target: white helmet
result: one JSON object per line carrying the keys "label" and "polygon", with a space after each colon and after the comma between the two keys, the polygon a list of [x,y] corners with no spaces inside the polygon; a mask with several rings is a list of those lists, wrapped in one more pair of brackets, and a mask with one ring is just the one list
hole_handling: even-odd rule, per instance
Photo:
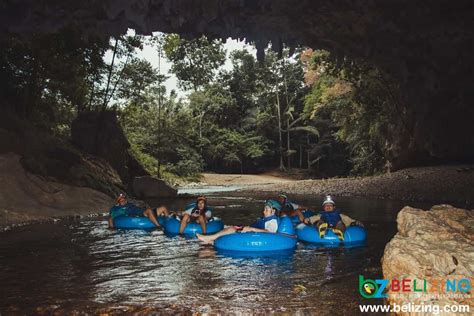
{"label": "white helmet", "polygon": [[323,207],[326,204],[331,204],[335,205],[335,203],[331,196],[329,195],[327,195],[324,200],[322,204]]}

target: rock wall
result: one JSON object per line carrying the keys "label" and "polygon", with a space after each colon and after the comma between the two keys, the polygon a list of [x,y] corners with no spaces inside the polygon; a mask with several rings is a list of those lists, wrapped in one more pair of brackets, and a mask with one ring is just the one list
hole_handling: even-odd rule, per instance
{"label": "rock wall", "polygon": [[106,160],[92,155],[85,154],[78,150],[67,141],[54,136],[45,131],[39,130],[9,112],[3,112],[0,118],[0,154],[13,153],[19,155],[22,166],[30,173],[35,174],[45,179],[74,186],[92,188],[113,197],[119,192],[124,191],[125,187],[119,175]]}
{"label": "rock wall", "polygon": [[81,215],[106,212],[114,202],[112,198],[101,192],[88,188],[82,188],[47,180],[36,175],[31,174],[24,169],[20,162],[20,156],[13,153],[0,154],[0,182],[2,185],[0,192],[0,227],[18,223],[36,220],[45,220],[54,217],[59,217]]}
{"label": "rock wall", "polygon": [[108,112],[87,112],[79,114],[72,124],[71,131],[72,142],[81,150],[89,154],[103,158],[117,171],[124,184],[130,188],[132,182],[135,177],[149,175],[146,171],[136,159],[129,153],[130,145],[117,119],[115,112],[106,111]]}
{"label": "rock wall", "polygon": [[[442,306],[449,304],[462,305],[470,305],[470,311],[474,310],[474,301],[472,297],[472,288],[468,292],[465,298],[446,297],[444,282],[448,279],[455,280],[469,279],[472,286],[474,281],[474,210],[459,209],[449,205],[438,205],[433,207],[428,211],[408,207],[402,208],[397,217],[398,233],[386,246],[382,262],[383,273],[385,279],[414,279],[421,280],[426,279],[428,284],[428,291],[432,290],[442,295],[437,298],[431,298],[423,293],[418,295],[412,291],[408,293],[403,293],[392,291],[388,293],[390,303],[405,304],[411,303],[418,304],[436,304]],[[435,285],[439,279],[443,282],[436,287],[442,286],[442,290],[435,291]],[[422,280],[418,283],[422,289]],[[402,315],[410,315],[406,313]]]}

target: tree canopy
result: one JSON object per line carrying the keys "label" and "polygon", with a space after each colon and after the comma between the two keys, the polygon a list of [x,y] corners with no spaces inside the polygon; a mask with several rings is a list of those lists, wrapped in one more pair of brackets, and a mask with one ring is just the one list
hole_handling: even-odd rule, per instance
{"label": "tree canopy", "polygon": [[[2,41],[3,48],[0,57],[3,85],[1,92],[4,102],[21,117],[35,117],[35,124],[67,139],[70,123],[79,112],[116,110],[134,153],[150,173],[163,177],[175,176],[193,178],[204,170],[220,172],[255,172],[277,167],[281,169],[302,168],[319,177],[353,174],[370,174],[384,170],[388,153],[386,140],[394,136],[398,129],[405,128],[409,115],[399,96],[399,89],[391,78],[370,64],[337,58],[326,51],[306,49],[299,49],[294,53],[284,48],[280,57],[268,48],[263,62],[258,62],[253,54],[246,50],[235,50],[227,54],[221,41],[204,37],[188,40],[173,34],[151,37],[125,35],[105,41],[98,39],[84,39],[73,30],[65,30],[53,35],[41,35],[30,41],[15,37]],[[189,93],[180,99],[174,91],[166,91],[164,84],[169,75],[136,54],[145,45],[152,45],[159,59],[166,58],[171,64],[171,72],[176,75],[179,87]],[[227,57],[232,67],[223,68]]]}

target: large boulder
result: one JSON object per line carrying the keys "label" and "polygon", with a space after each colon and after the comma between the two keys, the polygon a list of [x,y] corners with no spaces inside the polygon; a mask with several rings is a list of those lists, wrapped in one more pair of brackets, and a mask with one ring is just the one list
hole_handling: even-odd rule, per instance
{"label": "large boulder", "polygon": [[88,187],[102,192],[110,196],[116,196],[119,192],[123,192],[125,188],[120,177],[114,169],[103,159],[89,155],[85,155],[70,146],[65,146],[60,143],[42,150],[26,154],[19,160],[27,171],[34,174],[53,181],[58,181],[62,183],[80,187]]}
{"label": "large boulder", "polygon": [[117,119],[116,113],[111,111],[105,111],[103,112],[85,112],[78,115],[76,119],[72,122],[71,131],[72,142],[81,150],[85,152],[105,159],[118,173],[125,184],[130,186],[133,178],[137,176],[144,176],[149,174],[130,152],[130,145]]}
{"label": "large boulder", "polygon": [[110,196],[114,196],[119,192],[123,192],[125,187],[120,177],[106,160],[92,155],[84,154],[66,140],[55,136],[47,130],[41,130],[22,120],[12,113],[6,111],[0,118],[0,154],[14,153],[20,156],[20,162],[26,171],[47,180],[80,187],[88,187],[102,192]]}
{"label": "large boulder", "polygon": [[[449,205],[437,205],[426,211],[409,207],[404,207],[397,216],[398,232],[395,236],[386,246],[382,262],[384,278],[389,280],[414,279],[420,280],[419,285],[425,279],[428,285],[428,291],[433,290],[436,282],[441,282],[444,286],[439,296],[432,296],[426,293],[402,292],[388,292],[390,304],[437,304],[441,309],[445,305],[469,305],[471,310],[474,310],[474,301],[471,296],[471,290],[465,295],[449,296],[444,292],[446,279],[455,280],[469,279],[472,283],[474,279],[474,211],[456,208]],[[408,313],[401,313],[408,316]],[[465,293],[455,292],[459,294]]]}
{"label": "large boulder", "polygon": [[106,212],[114,203],[113,198],[101,192],[89,188],[73,186],[49,180],[41,176],[32,174],[25,170],[20,162],[20,156],[13,153],[0,154],[0,183],[2,186],[0,192],[0,228],[8,225],[37,220],[44,220],[56,217],[83,215]]}
{"label": "large boulder", "polygon": [[144,176],[140,177],[135,177],[133,180],[133,192],[137,198],[168,198],[177,196],[177,190],[169,185],[164,181],[151,176]]}

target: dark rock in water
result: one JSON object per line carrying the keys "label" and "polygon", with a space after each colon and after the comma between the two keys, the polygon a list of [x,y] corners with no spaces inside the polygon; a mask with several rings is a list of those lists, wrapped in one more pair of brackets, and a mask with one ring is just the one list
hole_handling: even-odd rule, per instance
{"label": "dark rock in water", "polygon": [[71,134],[73,143],[80,149],[88,153],[105,159],[118,173],[125,184],[130,186],[133,178],[137,176],[143,176],[148,175],[147,171],[141,165],[130,153],[130,145],[117,119],[115,112],[105,111],[107,112],[87,112],[79,114],[77,118],[73,121],[71,128]]}
{"label": "dark rock in water", "polygon": [[151,176],[144,176],[140,177],[133,178],[133,193],[139,198],[154,198],[173,197],[177,197],[177,190],[169,185],[164,181]]}

